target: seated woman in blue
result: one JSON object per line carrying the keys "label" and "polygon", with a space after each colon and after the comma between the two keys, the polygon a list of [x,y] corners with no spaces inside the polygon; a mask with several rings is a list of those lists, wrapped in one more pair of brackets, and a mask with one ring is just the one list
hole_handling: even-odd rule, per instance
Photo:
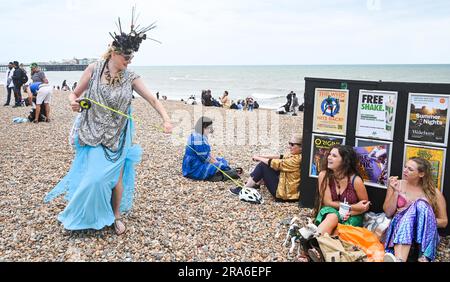
{"label": "seated woman in blue", "polygon": [[182,171],[184,177],[196,180],[205,180],[215,182],[228,180],[229,178],[223,175],[220,170],[224,171],[228,176],[234,179],[238,179],[239,176],[236,170],[230,168],[227,161],[223,158],[215,157],[211,152],[211,147],[208,142],[208,136],[213,133],[212,120],[207,117],[203,117],[198,120],[195,127],[195,131],[188,137],[187,144],[182,166]]}

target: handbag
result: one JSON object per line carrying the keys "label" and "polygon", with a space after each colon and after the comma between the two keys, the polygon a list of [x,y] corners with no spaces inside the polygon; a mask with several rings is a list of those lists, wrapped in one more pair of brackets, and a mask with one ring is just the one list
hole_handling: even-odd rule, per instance
{"label": "handbag", "polygon": [[364,215],[364,221],[363,226],[367,229],[372,232],[382,241],[385,233],[388,228],[389,228],[391,221],[384,213],[380,213],[378,214],[373,212],[369,212]]}

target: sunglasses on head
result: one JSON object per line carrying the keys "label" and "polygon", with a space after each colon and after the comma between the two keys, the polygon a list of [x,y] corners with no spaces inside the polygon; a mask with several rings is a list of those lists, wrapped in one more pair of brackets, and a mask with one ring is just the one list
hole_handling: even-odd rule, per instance
{"label": "sunglasses on head", "polygon": [[295,143],[289,142],[289,145],[292,147],[296,145],[298,145],[300,148],[301,144],[299,143]]}

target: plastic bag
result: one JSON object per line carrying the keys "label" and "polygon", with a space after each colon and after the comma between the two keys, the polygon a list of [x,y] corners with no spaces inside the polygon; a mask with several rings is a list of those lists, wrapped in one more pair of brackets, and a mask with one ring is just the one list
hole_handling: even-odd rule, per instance
{"label": "plastic bag", "polygon": [[384,241],[384,236],[386,231],[389,227],[391,222],[391,219],[387,218],[385,214],[381,213],[378,214],[371,212],[364,214],[364,227],[377,235],[380,241]]}
{"label": "plastic bag", "polygon": [[356,246],[363,250],[366,253],[368,262],[383,262],[385,251],[383,244],[379,240],[377,236],[366,228],[356,227],[347,225],[343,225],[339,224],[338,227],[339,238],[343,241],[347,242]]}
{"label": "plastic bag", "polygon": [[80,125],[81,114],[78,114],[75,119],[69,135],[69,144],[73,146],[75,146],[75,139],[78,134],[78,132]]}

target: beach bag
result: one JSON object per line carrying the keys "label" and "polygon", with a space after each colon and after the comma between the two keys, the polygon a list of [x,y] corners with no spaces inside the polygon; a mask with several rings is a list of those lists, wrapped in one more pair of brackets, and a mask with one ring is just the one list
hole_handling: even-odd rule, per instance
{"label": "beach bag", "polygon": [[316,238],[323,256],[324,262],[358,262],[363,261],[367,257],[365,252],[364,252],[356,246],[344,241],[342,241],[337,237],[331,237],[327,234],[325,234]]}
{"label": "beach bag", "polygon": [[343,225],[339,224],[337,229],[338,231],[339,237],[341,240],[356,246],[365,252],[368,262],[383,262],[385,251],[383,244],[379,240],[377,236],[373,233],[365,228],[351,226],[349,225]]}
{"label": "beach bag", "polygon": [[384,213],[380,213],[378,214],[373,212],[369,212],[364,215],[364,220],[363,227],[374,233],[378,238],[380,241],[384,241],[384,236],[386,231],[389,227],[391,222],[391,219],[387,218],[385,214]]}

